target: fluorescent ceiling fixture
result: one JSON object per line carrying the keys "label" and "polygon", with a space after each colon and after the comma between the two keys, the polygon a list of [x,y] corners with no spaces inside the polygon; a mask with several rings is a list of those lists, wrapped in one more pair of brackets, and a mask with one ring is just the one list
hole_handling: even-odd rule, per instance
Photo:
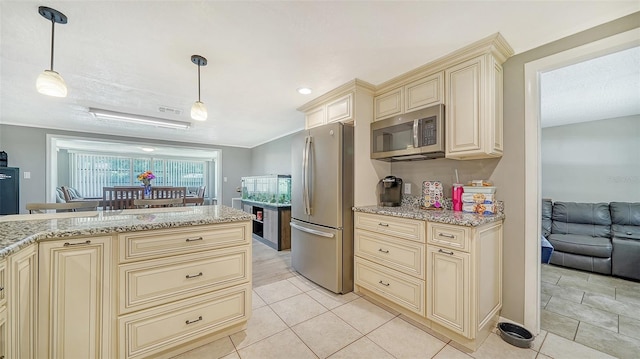
{"label": "fluorescent ceiling fixture", "polygon": [[156,150],[154,148],[146,147],[141,147],[141,151],[142,150],[145,152],[152,152]]}
{"label": "fluorescent ceiling fixture", "polygon": [[152,117],[140,115],[123,113],[95,108],[89,108],[89,113],[92,113],[95,117],[100,119],[117,120],[126,122],[150,125],[160,127],[183,129],[188,129],[191,125],[189,122],[175,121]]}
{"label": "fluorescent ceiling fixture", "polygon": [[305,87],[301,87],[296,90],[301,94],[306,95],[311,94],[312,90],[309,88]]}

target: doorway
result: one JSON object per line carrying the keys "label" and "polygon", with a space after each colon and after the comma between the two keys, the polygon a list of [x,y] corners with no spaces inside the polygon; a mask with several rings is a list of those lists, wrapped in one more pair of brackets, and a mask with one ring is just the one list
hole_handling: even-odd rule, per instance
{"label": "doorway", "polygon": [[525,175],[526,180],[525,187],[525,286],[524,324],[536,333],[540,332],[540,273],[541,251],[540,243],[541,211],[541,161],[540,156],[541,110],[541,87],[540,78],[543,73],[591,59],[640,45],[640,29],[635,29],[630,31],[622,33],[556,54],[525,64],[525,134]]}

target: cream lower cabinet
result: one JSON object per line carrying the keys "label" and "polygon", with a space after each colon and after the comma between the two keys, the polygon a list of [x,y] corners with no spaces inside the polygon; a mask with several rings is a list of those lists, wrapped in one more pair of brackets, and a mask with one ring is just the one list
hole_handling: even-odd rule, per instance
{"label": "cream lower cabinet", "polygon": [[496,222],[475,227],[468,227],[428,222],[427,227],[427,273],[426,316],[432,323],[432,328],[440,331],[473,350],[483,341],[495,325],[502,303],[502,222]]}
{"label": "cream lower cabinet", "polygon": [[354,282],[356,286],[356,291],[368,291],[408,310],[420,316],[424,316],[425,310],[424,302],[425,288],[425,251],[425,222],[416,220],[356,212],[354,218],[355,224],[354,247]]}
{"label": "cream lower cabinet", "polygon": [[134,232],[120,234],[118,240],[117,292],[118,304],[117,328],[118,358],[164,358],[171,357],[245,328],[251,313],[251,223],[242,222]]}
{"label": "cream lower cabinet", "polygon": [[24,359],[37,358],[36,351],[36,319],[38,318],[37,297],[38,263],[38,257],[37,244],[34,243],[9,256],[7,264],[8,283],[6,288],[7,294],[7,358],[17,358]]}
{"label": "cream lower cabinet", "polygon": [[38,358],[110,358],[115,356],[111,353],[111,328],[112,312],[111,307],[112,235],[39,242],[39,320],[38,327],[39,335]]}
{"label": "cream lower cabinet", "polygon": [[2,259],[4,260],[0,260],[0,359],[7,359],[7,317],[6,294],[6,260]]}
{"label": "cream lower cabinet", "polygon": [[452,339],[471,350],[476,350],[495,325],[502,305],[502,222],[496,222],[476,227],[443,224],[403,218],[356,212],[355,217],[354,254],[354,270],[355,290],[397,310],[424,325]]}

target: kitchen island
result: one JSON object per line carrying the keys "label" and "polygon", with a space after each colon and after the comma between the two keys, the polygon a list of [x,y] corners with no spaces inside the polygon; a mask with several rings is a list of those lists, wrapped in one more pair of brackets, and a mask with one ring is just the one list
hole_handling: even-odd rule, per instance
{"label": "kitchen island", "polygon": [[170,357],[244,329],[251,314],[251,215],[226,206],[198,206],[193,207],[21,215],[0,217],[0,288],[0,333],[8,337],[1,338],[0,356],[11,357],[161,358]]}
{"label": "kitchen island", "polygon": [[475,351],[483,342],[497,323],[502,305],[502,224],[504,216],[500,210],[499,214],[486,216],[473,213],[454,212],[449,210],[424,210],[417,206],[386,207],[372,206],[354,207],[354,291],[369,297],[402,313],[426,327],[446,336],[471,351]]}

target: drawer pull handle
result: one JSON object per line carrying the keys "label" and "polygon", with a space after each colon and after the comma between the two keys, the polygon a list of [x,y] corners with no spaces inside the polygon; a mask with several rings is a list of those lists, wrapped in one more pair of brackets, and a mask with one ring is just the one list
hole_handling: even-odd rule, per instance
{"label": "drawer pull handle", "polygon": [[445,251],[441,249],[439,249],[438,252],[450,255],[454,255],[454,253],[452,252]]}
{"label": "drawer pull handle", "polygon": [[198,319],[192,321],[188,320],[186,320],[186,323],[187,325],[195,323],[204,319],[203,318],[202,316],[199,316]]}
{"label": "drawer pull handle", "polygon": [[389,253],[389,250],[384,250],[381,248],[379,248],[379,252],[381,252],[387,254]]}
{"label": "drawer pull handle", "polygon": [[455,238],[455,236],[450,234],[439,233],[439,236],[442,237],[453,239]]}
{"label": "drawer pull handle", "polygon": [[389,224],[384,223],[380,223],[377,225],[385,227],[389,227]]}
{"label": "drawer pull handle", "polygon": [[381,284],[388,287],[389,285],[390,287],[390,283],[385,283],[381,280],[380,279],[379,284]]}
{"label": "drawer pull handle", "polygon": [[[4,289],[4,287],[0,287],[0,291],[3,291]],[[0,357],[0,359],[1,359],[1,358]]]}
{"label": "drawer pull handle", "polygon": [[88,245],[92,243],[90,242],[92,241],[88,240],[84,242],[74,243],[65,242],[63,246],[71,246],[84,245]]}
{"label": "drawer pull handle", "polygon": [[189,279],[199,277],[203,275],[203,272],[199,272],[198,274],[194,275],[186,275],[186,279]]}
{"label": "drawer pull handle", "polygon": [[203,240],[203,237],[198,237],[196,238],[187,238],[186,241],[187,242],[199,241]]}

